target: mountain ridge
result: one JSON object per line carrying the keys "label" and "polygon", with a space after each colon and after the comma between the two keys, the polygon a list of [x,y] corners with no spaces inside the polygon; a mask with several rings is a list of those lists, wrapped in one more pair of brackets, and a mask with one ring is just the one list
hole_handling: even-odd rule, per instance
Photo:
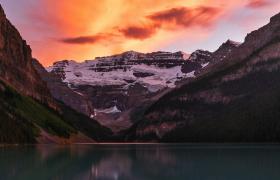
{"label": "mountain ridge", "polygon": [[146,109],[141,120],[132,128],[125,138],[130,140],[134,139],[141,141],[157,140],[167,142],[279,142],[279,120],[278,110],[279,104],[279,81],[280,41],[279,37],[280,33],[279,29],[280,25],[280,13],[272,18],[268,24],[261,28],[251,33],[245,38],[245,42],[232,51],[227,58],[219,63],[215,63],[211,64],[200,73],[196,78],[185,83],[165,95],[152,105]]}

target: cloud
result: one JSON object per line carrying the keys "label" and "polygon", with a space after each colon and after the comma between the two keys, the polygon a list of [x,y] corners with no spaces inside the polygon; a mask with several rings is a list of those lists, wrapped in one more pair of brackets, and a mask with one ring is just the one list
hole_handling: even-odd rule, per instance
{"label": "cloud", "polygon": [[125,37],[135,39],[139,39],[141,40],[150,38],[157,33],[159,29],[168,29],[166,30],[175,29],[180,29],[185,28],[196,25],[203,26],[208,25],[212,25],[213,21],[219,12],[219,9],[211,7],[202,6],[194,9],[183,7],[178,7],[152,13],[144,18],[149,21],[150,21],[149,25],[133,25],[125,27],[119,30]]}
{"label": "cloud", "polygon": [[94,44],[102,39],[102,37],[97,35],[95,36],[82,36],[78,37],[66,38],[60,40],[61,42],[69,44]]}
{"label": "cloud", "polygon": [[219,14],[220,10],[218,8],[203,6],[202,6],[195,8],[179,7],[173,8],[158,12],[156,12],[148,16],[147,17],[155,23],[161,26],[167,26],[171,27],[175,25],[175,26],[188,27],[195,25],[203,26],[207,24],[210,25],[217,16]]}
{"label": "cloud", "polygon": [[[205,27],[209,26],[213,24],[215,19],[220,12],[218,8],[203,6],[195,8],[178,7],[152,13],[148,16],[144,16],[144,20],[145,24],[140,25],[136,23],[128,25],[123,25],[123,27],[118,28],[118,32],[113,32],[125,38],[141,40],[147,39],[153,37],[160,29],[167,30],[176,30],[181,29],[188,28],[192,26],[201,26]],[[103,40],[110,40],[115,38],[109,34],[100,33],[100,34],[89,36],[81,36],[70,38],[66,38],[61,40],[61,42],[72,44],[94,44]]]}
{"label": "cloud", "polygon": [[99,34],[88,36],[84,36],[70,37],[61,39],[58,41],[68,44],[93,44],[98,43],[102,41],[105,41],[114,37],[114,35],[112,34],[105,34],[99,33]]}
{"label": "cloud", "polygon": [[247,5],[247,7],[252,8],[260,8],[270,5],[270,4],[271,3],[266,0],[250,0]]}
{"label": "cloud", "polygon": [[149,26],[129,26],[125,28],[120,30],[120,31],[125,37],[135,39],[139,39],[141,40],[149,38],[155,34],[156,33],[156,29],[157,27],[153,25]]}

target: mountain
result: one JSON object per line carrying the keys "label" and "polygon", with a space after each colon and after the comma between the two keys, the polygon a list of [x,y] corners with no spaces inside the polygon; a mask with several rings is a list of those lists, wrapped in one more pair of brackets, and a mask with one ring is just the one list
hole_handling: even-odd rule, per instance
{"label": "mountain", "polygon": [[225,60],[232,52],[233,51],[238,47],[242,44],[241,43],[230,40],[228,40],[220,46],[213,54],[213,59],[215,63]]}
{"label": "mountain", "polygon": [[[194,77],[194,72],[188,73],[182,73],[181,68],[187,59],[189,55],[182,52],[178,52],[174,53],[166,52],[141,53],[133,51],[129,51],[114,56],[100,57],[80,63],[70,60],[59,61],[53,64],[53,66],[47,68],[48,72],[53,76],[59,77],[66,87],[70,87],[71,91],[87,100],[88,104],[91,108],[85,108],[84,114],[96,119],[102,124],[116,130],[127,128],[133,123],[127,117],[131,110],[168,88],[175,88],[176,82],[184,78],[190,78]],[[53,95],[58,99],[77,110],[70,101],[75,101],[67,94],[68,99],[64,99],[55,95],[54,93],[60,91],[54,88]],[[52,80],[45,80],[50,86],[57,87]]]}
{"label": "mountain", "polygon": [[192,53],[186,62],[182,65],[181,70],[184,73],[189,73],[194,72],[206,66],[211,62],[213,61],[212,55],[213,56],[211,52],[203,50],[196,50],[196,51]]}
{"label": "mountain", "polygon": [[280,13],[271,18],[269,24],[247,35],[243,44],[236,44],[236,48],[230,51],[223,61],[216,63],[211,63],[194,79],[183,84],[177,88],[166,94],[150,106],[146,106],[141,114],[135,115],[139,120],[136,124],[127,131],[124,138],[129,141],[133,140],[142,141],[181,142],[279,142],[280,138],[280,74]]}
{"label": "mountain", "polygon": [[25,40],[22,39],[20,34],[14,26],[7,19],[4,12],[0,6],[0,80],[8,84],[24,95],[30,96],[43,103],[45,103],[54,108],[56,108],[56,106],[51,95],[47,89],[45,83],[41,79],[37,72],[33,67],[32,63],[31,48],[27,45]]}
{"label": "mountain", "polygon": [[209,64],[218,63],[226,59],[234,49],[236,49],[240,44],[240,43],[230,40],[228,40],[220,46],[216,51],[212,52],[211,52],[204,50],[197,50],[191,54],[187,61],[184,64],[181,69],[183,73],[189,73],[193,71],[197,72],[194,74],[199,74],[200,70],[209,65]]}
{"label": "mountain", "polygon": [[[95,118],[103,125],[111,128],[112,130],[117,131],[130,127],[135,121],[130,116],[136,110],[145,104],[149,104],[152,100],[156,99],[168,90],[174,88],[179,84],[190,79],[195,78],[197,74],[209,64],[221,61],[235,48],[240,45],[235,42],[228,39],[217,51],[213,52],[198,50],[189,55],[180,51],[175,53],[167,52],[162,52],[142,53],[131,51],[116,55],[103,57],[98,57],[93,60],[86,60],[85,62],[79,63],[73,60],[66,60],[55,62],[53,66],[46,68],[50,75],[41,74],[42,78],[46,81],[54,97],[55,97],[71,107],[93,118]],[[60,86],[69,87],[72,93],[64,96],[57,96],[61,91]],[[54,83],[59,81],[51,79],[46,79],[47,76],[55,76],[61,80],[60,85]],[[79,99],[86,99],[88,103],[75,103]],[[71,99],[73,92],[76,94]],[[74,106],[76,105],[83,104],[82,106]]]}
{"label": "mountain", "polygon": [[62,103],[55,100],[50,93],[46,83],[42,80],[39,74],[34,67],[34,62],[31,53],[31,49],[21,37],[20,33],[16,29],[7,19],[1,5],[0,7],[0,143],[65,143],[102,141],[111,136],[111,131],[97,123],[96,121],[76,112]]}

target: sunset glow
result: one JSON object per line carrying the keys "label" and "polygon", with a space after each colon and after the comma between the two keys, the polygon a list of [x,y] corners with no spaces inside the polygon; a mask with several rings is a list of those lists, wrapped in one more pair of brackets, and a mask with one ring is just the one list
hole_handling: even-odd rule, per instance
{"label": "sunset glow", "polygon": [[280,7],[279,0],[234,0],[230,1],[218,0],[131,0],[58,0],[28,0],[24,1],[12,0],[1,0],[2,5],[6,11],[7,15],[12,22],[20,31],[22,35],[32,47],[33,51],[33,56],[39,59],[42,64],[46,66],[50,65],[55,61],[65,59],[74,59],[80,61],[87,59],[92,59],[97,56],[104,56],[131,50],[144,52],[161,50],[172,51],[182,50],[189,53],[198,48],[213,50],[218,47],[221,43],[229,38],[235,38],[232,40],[242,41],[247,33],[267,23],[272,15],[276,14]]}

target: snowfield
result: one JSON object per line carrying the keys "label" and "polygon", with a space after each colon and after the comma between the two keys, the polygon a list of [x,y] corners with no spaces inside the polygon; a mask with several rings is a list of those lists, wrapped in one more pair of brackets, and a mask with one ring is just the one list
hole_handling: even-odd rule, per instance
{"label": "snowfield", "polygon": [[[81,85],[102,86],[115,85],[120,85],[124,87],[122,88],[127,88],[131,85],[138,83],[142,85],[147,88],[151,92],[156,92],[162,89],[167,87],[174,88],[176,81],[180,80],[183,78],[195,78],[194,71],[187,74],[182,73],[181,69],[181,65],[176,66],[172,67],[160,67],[156,65],[149,65],[144,63],[140,63],[132,64],[126,61],[121,65],[116,66],[114,63],[115,59],[110,57],[107,58],[100,58],[97,60],[87,61],[80,63],[73,61],[62,61],[57,63],[53,66],[46,69],[50,72],[53,71],[59,71],[63,72],[64,76],[63,81],[73,88]],[[134,74],[145,74],[140,77]],[[101,71],[97,68],[102,68],[103,70]],[[104,68],[106,70],[104,73]]]}

